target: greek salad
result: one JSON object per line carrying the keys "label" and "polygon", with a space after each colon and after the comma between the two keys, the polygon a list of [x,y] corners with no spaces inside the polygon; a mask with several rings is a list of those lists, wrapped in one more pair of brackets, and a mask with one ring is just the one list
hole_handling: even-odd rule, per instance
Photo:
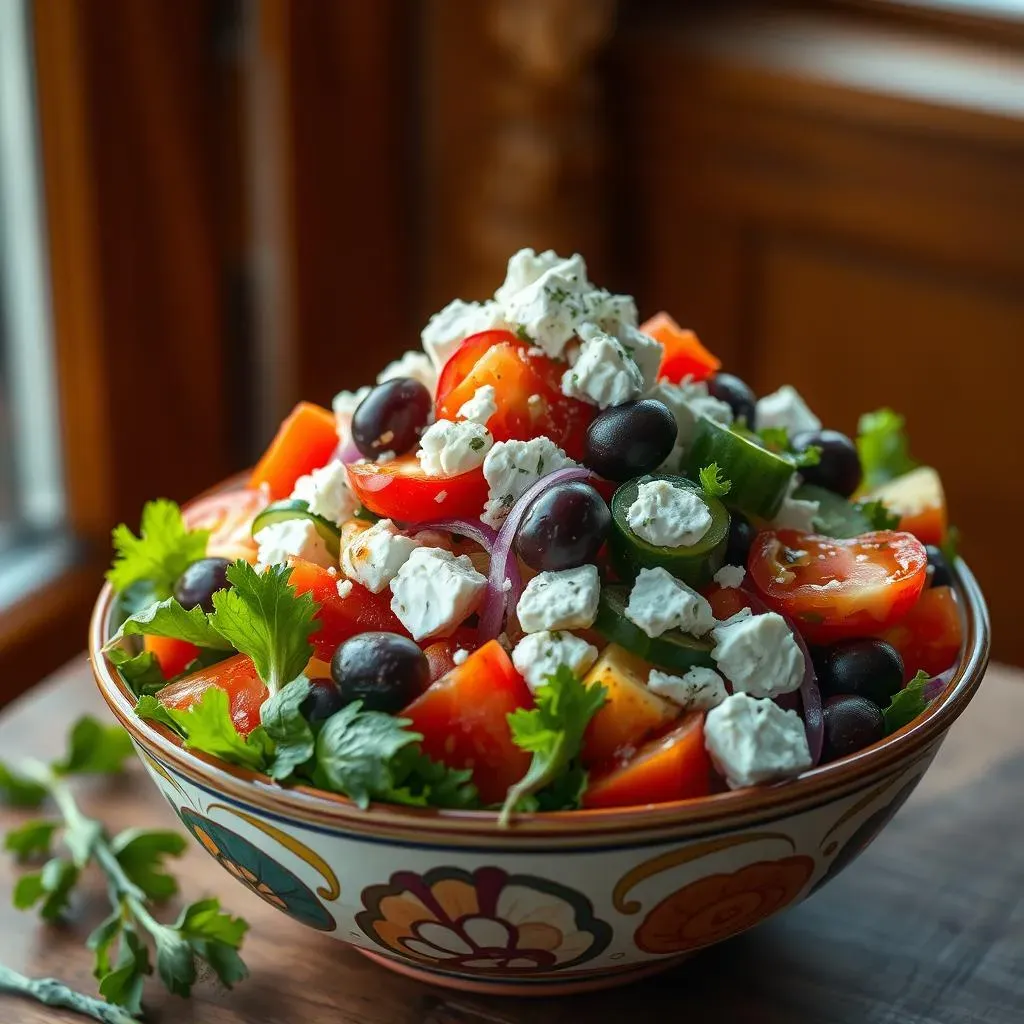
{"label": "greek salad", "polygon": [[940,478],[910,455],[901,417],[887,409],[864,415],[855,439],[826,427],[792,385],[759,397],[666,312],[640,323],[634,299],[592,285],[583,258],[525,249],[510,257],[506,279],[487,302],[454,301],[429,320],[418,349],[385,366],[374,385],[337,395],[331,410],[303,402],[286,418],[244,487],[213,493],[183,509],[164,499],[146,505],[138,537],[124,524],[114,531],[115,622],[106,654],[138,699],[137,714],[172,729],[187,747],[269,776],[279,784],[310,786],[345,795],[365,808],[372,800],[413,806],[524,812],[651,805],[791,779],[815,765],[851,755],[910,723],[937,697],[960,655],[962,626],[951,569],[955,554]]}

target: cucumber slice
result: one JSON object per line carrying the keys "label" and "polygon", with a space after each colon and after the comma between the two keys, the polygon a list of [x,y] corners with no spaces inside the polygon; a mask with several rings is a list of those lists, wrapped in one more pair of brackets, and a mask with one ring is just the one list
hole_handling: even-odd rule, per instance
{"label": "cucumber slice", "polygon": [[298,499],[285,499],[270,504],[253,519],[252,533],[254,537],[259,531],[272,524],[295,519],[305,519],[312,522],[317,532],[323,540],[329,552],[336,558],[340,555],[340,530],[336,525],[323,517],[309,511],[308,502]]}
{"label": "cucumber slice", "polygon": [[[662,567],[695,589],[708,583],[723,564],[730,526],[730,515],[720,501],[705,494],[698,484],[684,477],[665,474],[653,474],[624,483],[616,490],[611,503],[613,522],[610,549],[613,561],[620,576],[627,579],[634,579],[641,568]],[[678,487],[694,491],[706,505],[711,515],[712,523],[704,537],[694,545],[682,547],[661,547],[650,544],[636,535],[628,525],[628,511],[637,497],[640,485],[654,479],[663,479]]]}
{"label": "cucumber slice", "polygon": [[819,511],[813,518],[813,525],[816,532],[825,536],[841,539],[849,539],[871,531],[872,525],[859,509],[846,499],[835,493],[814,485],[804,484],[795,491],[793,497],[802,500],[819,502]]}
{"label": "cucumber slice", "polygon": [[628,601],[629,587],[610,584],[602,589],[598,615],[593,628],[611,642],[615,643],[656,666],[682,673],[695,666],[716,667],[711,657],[712,643],[675,630],[669,631],[656,638],[649,637],[645,632],[625,617],[625,611]]}
{"label": "cucumber slice", "polygon": [[726,499],[730,506],[768,520],[777,515],[796,469],[790,462],[755,443],[746,437],[705,417],[699,420],[693,442],[685,458],[687,474],[697,480],[700,468],[715,462],[733,485]]}

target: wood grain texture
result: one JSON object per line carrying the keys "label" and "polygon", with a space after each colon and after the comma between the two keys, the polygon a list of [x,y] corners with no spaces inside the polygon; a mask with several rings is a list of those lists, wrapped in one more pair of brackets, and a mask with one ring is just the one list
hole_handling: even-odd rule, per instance
{"label": "wood grain texture", "polygon": [[[1015,1024],[1024,1001],[1024,854],[1024,822],[1017,793],[1024,766],[1024,675],[995,666],[921,785],[870,851],[813,899],[755,931],[703,954],[670,974],[621,990],[560,1000],[521,1002],[500,998],[463,997],[388,974],[331,939],[299,927],[239,887],[197,847],[191,846],[178,872],[188,900],[212,893],[254,925],[244,952],[254,976],[230,994],[204,984],[190,1003],[166,996],[154,983],[147,988],[153,1024],[338,1024],[568,1024],[582,1020],[603,1024],[676,1018],[684,1005],[688,1020],[748,1024]],[[54,974],[86,990],[93,984],[83,938],[103,914],[99,879],[89,879],[67,925],[48,929],[0,901],[0,961],[32,974]],[[100,703],[83,657],[0,716],[0,747],[6,760],[30,753],[56,754],[68,724],[83,711],[99,712]],[[84,786],[83,803],[112,827],[173,825],[173,817],[137,766],[124,781]],[[0,1024],[71,1024],[77,1017],[0,998]],[[6,860],[0,863],[1,888],[8,892],[17,871]],[[3,811],[0,827],[9,827],[26,816]]]}
{"label": "wood grain texture", "polygon": [[[939,468],[949,493],[951,517],[963,530],[963,551],[981,579],[992,611],[995,655],[1024,664],[1024,634],[1017,627],[1016,581],[1005,569],[1005,539],[989,525],[993,506],[1010,522],[1024,515],[1024,470],[1014,372],[1024,331],[1024,65],[1021,49],[820,13],[763,12],[628,23],[614,51],[617,135],[636,157],[619,168],[619,195],[628,228],[622,247],[634,257],[628,269],[642,309],[669,308],[760,393],[793,382],[828,425],[851,432],[860,412],[888,404],[906,415],[915,454]],[[983,423],[997,443],[984,445],[970,423]]]}

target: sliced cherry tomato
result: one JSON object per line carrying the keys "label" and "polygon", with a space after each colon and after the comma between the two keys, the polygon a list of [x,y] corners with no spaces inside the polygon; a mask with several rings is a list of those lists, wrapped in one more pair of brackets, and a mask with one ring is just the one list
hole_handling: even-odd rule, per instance
{"label": "sliced cherry tomato", "polygon": [[582,457],[587,427],[597,412],[594,406],[566,396],[561,392],[561,379],[568,366],[554,360],[508,331],[489,331],[466,338],[443,368],[438,384],[436,418],[455,419],[460,407],[472,398],[477,388],[489,384],[495,387],[498,410],[486,423],[495,440],[528,440],[541,435],[547,436],[577,460]]}
{"label": "sliced cherry tomato", "polygon": [[897,625],[879,635],[900,652],[904,662],[905,674],[908,680],[922,670],[932,676],[940,674],[950,668],[958,660],[963,638],[963,627],[955,596],[951,587],[943,586],[924,590],[919,600]]}
{"label": "sliced cherry tomato", "polygon": [[533,699],[528,688],[513,666],[509,656],[497,641],[490,641],[432,685],[400,714],[412,721],[412,729],[423,735],[423,749],[429,756],[454,768],[470,768],[484,803],[497,803],[503,800],[509,787],[523,777],[532,757],[513,743],[506,715],[520,708],[533,706]]}
{"label": "sliced cherry tomato", "polygon": [[603,773],[592,776],[583,800],[583,806],[587,808],[622,807],[653,804],[705,796],[710,792],[711,763],[704,744],[703,727],[704,713],[695,712],[688,715],[668,734],[648,742],[627,761]]}
{"label": "sliced cherry tomato", "polygon": [[742,590],[738,588],[724,588],[715,583],[704,590],[703,594],[711,606],[713,614],[716,620],[723,621],[737,614],[745,608],[752,608],[748,595]]}
{"label": "sliced cherry tomato", "polygon": [[240,734],[247,735],[260,723],[260,709],[268,694],[267,688],[259,678],[251,660],[247,655],[238,654],[207,668],[202,669],[167,686],[157,693],[157,697],[166,707],[185,710],[198,701],[211,686],[218,686],[228,693],[232,721]]}
{"label": "sliced cherry tomato", "polygon": [[169,679],[181,673],[185,668],[199,653],[199,648],[195,645],[183,640],[172,638],[156,636],[144,636],[144,650],[154,654],[165,678]]}
{"label": "sliced cherry tomato", "polygon": [[249,484],[252,488],[266,486],[272,499],[281,499],[290,496],[297,479],[328,463],[338,444],[337,428],[333,412],[312,403],[300,402],[282,423],[276,435],[253,471]]}
{"label": "sliced cherry tomato", "polygon": [[948,525],[946,501],[940,477],[936,471],[929,467],[920,467],[877,488],[870,494],[869,498],[879,500],[893,513],[900,516],[899,530],[914,534],[922,543],[938,545],[942,543],[947,533]]}
{"label": "sliced cherry tomato", "polygon": [[706,380],[720,369],[721,361],[706,349],[692,330],[681,328],[669,314],[663,311],[658,313],[641,325],[640,330],[661,343],[663,347],[663,356],[658,376],[677,384],[688,376],[696,381]]}
{"label": "sliced cherry tomato", "polygon": [[316,616],[322,627],[309,637],[319,658],[329,661],[339,644],[358,633],[370,631],[384,631],[409,635],[390,607],[390,592],[375,594],[355,582],[345,597],[339,596],[337,585],[340,577],[314,563],[296,558],[289,561],[293,569],[289,581],[299,594],[309,592],[320,606]]}
{"label": "sliced cherry tomato", "polygon": [[927,555],[923,544],[911,534],[891,531],[868,533],[852,539],[836,539],[792,530],[766,531],[756,536],[747,565],[753,581],[769,606],[788,616],[811,643],[827,643],[839,639],[873,635],[901,620],[918,600],[926,581]]}
{"label": "sliced cherry tomato", "polygon": [[609,644],[583,681],[588,685],[604,685],[606,692],[606,702],[589,723],[582,742],[581,761],[587,765],[603,765],[630,755],[651,736],[664,731],[678,716],[679,708],[653,693],[645,685],[651,665],[615,644]]}
{"label": "sliced cherry tomato", "polygon": [[211,557],[217,556],[233,560],[241,558],[253,564],[257,556],[257,547],[252,538],[252,522],[256,515],[265,508],[269,500],[266,491],[246,488],[226,491],[209,495],[190,504],[183,511],[184,522],[191,529],[205,529],[210,531],[206,554]]}
{"label": "sliced cherry tomato", "polygon": [[408,455],[383,463],[354,463],[347,467],[350,484],[363,506],[378,515],[405,523],[420,523],[442,518],[478,518],[488,498],[489,487],[480,468],[451,477],[431,477],[424,473],[415,455]]}

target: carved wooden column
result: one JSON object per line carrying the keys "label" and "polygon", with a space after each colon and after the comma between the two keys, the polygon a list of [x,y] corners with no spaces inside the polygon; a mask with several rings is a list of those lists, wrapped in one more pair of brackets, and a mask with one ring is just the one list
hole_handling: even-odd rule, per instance
{"label": "carved wooden column", "polygon": [[428,312],[454,295],[483,298],[501,282],[508,254],[524,245],[584,254],[598,279],[607,266],[604,170],[606,152],[596,62],[614,27],[614,0],[434,0],[426,5],[425,45],[425,143],[427,159],[426,190],[425,308]]}

